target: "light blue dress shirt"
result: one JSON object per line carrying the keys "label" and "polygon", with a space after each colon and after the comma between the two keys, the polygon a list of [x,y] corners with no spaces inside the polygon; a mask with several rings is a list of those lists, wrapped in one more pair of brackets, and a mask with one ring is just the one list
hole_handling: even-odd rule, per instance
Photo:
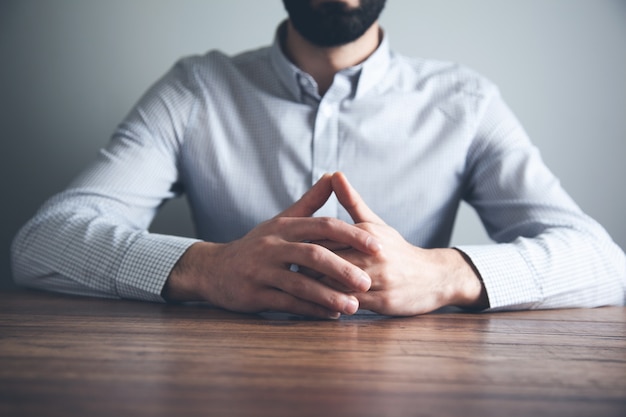
{"label": "light blue dress shirt", "polygon": [[[543,163],[538,152],[492,83],[466,68],[450,63],[408,58],[390,51],[387,38],[364,63],[337,73],[328,92],[320,98],[314,79],[293,65],[282,52],[278,38],[272,46],[231,57],[215,51],[181,60],[144,95],[94,162],[68,189],[49,200],[16,237],[12,250],[15,281],[24,285],[68,293],[162,301],[160,293],[173,265],[196,239],[154,234],[147,230],[159,207],[167,200],[184,194],[188,198],[199,239],[223,243],[236,239],[296,201],[324,172],[343,171],[369,206],[411,243],[427,248],[448,247],[459,203],[465,200],[477,211],[494,244],[462,247],[483,277],[492,309],[586,307],[625,303],[626,259],[601,226],[581,212]],[[316,214],[351,220],[334,198]]]}

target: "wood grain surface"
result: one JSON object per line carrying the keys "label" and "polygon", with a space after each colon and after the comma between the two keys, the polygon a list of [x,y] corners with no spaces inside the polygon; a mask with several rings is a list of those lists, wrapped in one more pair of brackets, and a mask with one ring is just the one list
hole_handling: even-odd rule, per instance
{"label": "wood grain surface", "polygon": [[65,296],[26,291],[0,293],[0,416],[463,416],[626,416],[626,308],[612,308],[473,314],[456,311],[445,311],[412,318],[389,318],[365,312],[335,321],[312,321],[281,314],[243,315],[212,309],[203,305],[169,305]]}

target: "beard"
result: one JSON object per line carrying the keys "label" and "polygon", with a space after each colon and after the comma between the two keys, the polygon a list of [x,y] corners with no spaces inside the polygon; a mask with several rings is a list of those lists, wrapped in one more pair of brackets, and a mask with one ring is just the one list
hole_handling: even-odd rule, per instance
{"label": "beard", "polygon": [[313,7],[310,0],[282,0],[294,29],[305,39],[318,47],[334,47],[344,45],[354,41],[364,34],[378,18],[384,7],[386,0],[361,0],[359,7],[351,8],[342,2],[334,1],[321,3],[317,7]]}

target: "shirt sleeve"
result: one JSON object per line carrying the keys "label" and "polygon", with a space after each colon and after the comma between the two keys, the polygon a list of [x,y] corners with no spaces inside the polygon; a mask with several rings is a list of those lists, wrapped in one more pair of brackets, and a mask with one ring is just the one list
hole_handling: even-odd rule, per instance
{"label": "shirt sleeve", "polygon": [[468,156],[466,201],[475,208],[489,235],[497,244],[459,247],[472,261],[482,277],[489,299],[491,309],[537,309],[623,305],[626,297],[626,259],[623,252],[597,222],[585,215],[564,190],[558,180],[543,162],[537,149],[533,146],[519,123],[497,94],[487,106]]}
{"label": "shirt sleeve", "polygon": [[178,64],[146,93],[124,122],[117,129],[108,145],[100,151],[96,159],[66,190],[50,199],[20,231],[14,240],[12,248],[12,262],[14,278],[18,284],[53,291],[94,296],[162,301],[160,293],[170,271],[181,256],[196,239],[148,233],[149,224],[164,201],[181,194],[183,188],[179,179],[178,156],[185,134],[185,122],[193,108],[193,95],[183,66]]}

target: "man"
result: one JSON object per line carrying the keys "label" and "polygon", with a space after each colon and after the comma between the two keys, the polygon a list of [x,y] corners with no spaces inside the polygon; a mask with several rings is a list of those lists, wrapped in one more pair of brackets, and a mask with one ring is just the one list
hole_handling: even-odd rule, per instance
{"label": "man", "polygon": [[[279,27],[273,46],[231,57],[215,52],[182,60],[150,89],[118,129],[95,163],[62,193],[52,198],[17,236],[12,249],[15,279],[25,285],[79,294],[161,301],[203,300],[226,309],[249,312],[276,310],[322,318],[336,318],[363,308],[390,315],[415,315],[449,305],[475,309],[509,309],[585,307],[625,303],[626,258],[598,223],[585,216],[561,188],[492,84],[467,69],[446,63],[405,58],[392,52],[377,21],[385,2],[381,0],[283,0],[290,18]],[[183,192],[187,194],[200,240],[147,233],[147,227],[162,202]],[[462,199],[474,206],[496,244],[448,248],[454,217]]]}

